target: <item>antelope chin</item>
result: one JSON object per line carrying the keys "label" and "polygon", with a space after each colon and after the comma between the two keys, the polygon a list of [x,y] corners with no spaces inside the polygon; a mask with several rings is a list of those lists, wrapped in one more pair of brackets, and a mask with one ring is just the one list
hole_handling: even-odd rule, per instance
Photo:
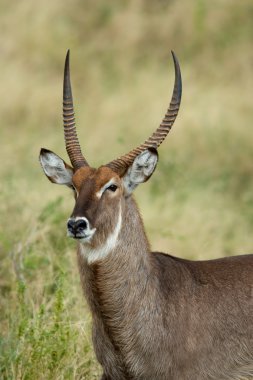
{"label": "antelope chin", "polygon": [[67,236],[72,238],[80,242],[81,243],[90,243],[92,238],[93,238],[94,234],[95,234],[96,228],[93,228],[93,229],[85,233],[78,233],[74,235],[74,234],[68,231],[67,232]]}
{"label": "antelope chin", "polygon": [[92,238],[94,234],[94,233],[90,235],[85,235],[85,236],[81,238],[77,238],[77,240],[81,243],[90,243]]}

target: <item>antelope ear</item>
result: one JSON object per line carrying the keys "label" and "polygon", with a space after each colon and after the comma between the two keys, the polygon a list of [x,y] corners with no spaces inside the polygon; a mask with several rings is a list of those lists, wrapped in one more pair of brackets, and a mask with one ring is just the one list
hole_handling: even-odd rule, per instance
{"label": "antelope ear", "polygon": [[43,170],[45,174],[51,182],[58,184],[61,184],[66,185],[72,188],[73,186],[72,184],[73,168],[69,165],[57,155],[51,151],[46,149],[42,148],[40,152],[40,154],[39,159]]}
{"label": "antelope ear", "polygon": [[156,149],[148,149],[139,154],[135,159],[132,165],[128,169],[126,173],[123,177],[123,181],[126,193],[131,194],[136,187],[141,183],[146,182],[150,178],[154,171],[156,167],[158,160],[158,153]]}

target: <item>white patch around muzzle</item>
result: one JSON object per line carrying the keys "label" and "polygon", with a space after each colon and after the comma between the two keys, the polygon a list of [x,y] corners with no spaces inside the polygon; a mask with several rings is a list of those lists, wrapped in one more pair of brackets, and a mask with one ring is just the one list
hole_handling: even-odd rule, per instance
{"label": "white patch around muzzle", "polygon": [[[114,230],[107,238],[104,244],[101,246],[97,248],[93,248],[90,246],[86,244],[80,244],[80,249],[81,253],[88,263],[89,264],[95,263],[95,262],[103,259],[106,258],[111,251],[116,248],[118,242],[118,238],[122,223],[121,207],[120,207],[117,224],[116,225]],[[83,243],[82,241],[79,242]]]}
{"label": "white patch around muzzle", "polygon": [[96,233],[96,228],[90,228],[90,224],[87,218],[83,217],[73,217],[75,218],[70,218],[68,219],[68,223],[72,221],[76,222],[79,221],[84,221],[86,224],[86,228],[84,229],[80,232],[72,232],[68,227],[67,232],[67,236],[75,239],[83,243],[89,243],[94,235],[95,231]]}

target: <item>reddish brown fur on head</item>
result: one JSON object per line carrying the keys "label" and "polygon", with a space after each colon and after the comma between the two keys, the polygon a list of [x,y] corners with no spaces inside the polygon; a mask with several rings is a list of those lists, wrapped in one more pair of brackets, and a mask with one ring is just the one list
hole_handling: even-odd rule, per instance
{"label": "reddish brown fur on head", "polygon": [[143,152],[137,156],[133,163],[128,169],[125,175],[121,177],[109,167],[102,166],[97,169],[92,168],[88,166],[83,166],[75,171],[58,156],[54,153],[48,150],[42,150],[40,156],[40,162],[45,173],[52,183],[64,184],[73,189],[75,193],[75,205],[68,223],[68,232],[69,236],[80,240],[82,243],[97,247],[107,243],[108,238],[119,228],[119,218],[122,219],[122,211],[124,210],[125,198],[129,197],[138,184],[146,181],[152,174],[155,169],[157,161],[157,152],[153,150],[148,150]]}
{"label": "reddish brown fur on head", "polygon": [[85,218],[88,222],[90,230],[96,229],[93,238],[89,243],[95,246],[102,244],[106,237],[112,233],[117,223],[120,210],[120,206],[123,190],[122,182],[119,176],[109,168],[102,166],[97,169],[87,167],[83,167],[77,170],[72,177],[72,181],[76,194],[76,201],[74,209],[71,216],[72,219]]}
{"label": "reddish brown fur on head", "polygon": [[78,193],[80,193],[81,188],[84,183],[88,180],[90,181],[94,181],[95,188],[94,189],[95,192],[99,191],[103,185],[104,186],[108,181],[113,178],[117,179],[118,182],[120,182],[120,177],[111,169],[107,167],[103,166],[102,166],[97,169],[92,168],[87,166],[84,166],[77,170],[74,174],[72,178],[72,181],[74,186]]}

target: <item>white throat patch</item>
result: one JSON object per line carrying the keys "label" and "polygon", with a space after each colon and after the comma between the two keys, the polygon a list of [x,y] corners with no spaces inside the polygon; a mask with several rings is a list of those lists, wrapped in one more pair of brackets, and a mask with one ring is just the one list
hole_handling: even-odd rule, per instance
{"label": "white throat patch", "polygon": [[120,231],[122,222],[121,207],[120,207],[118,219],[117,224],[114,230],[108,237],[105,243],[101,246],[97,248],[93,248],[87,244],[84,244],[80,243],[80,249],[81,253],[86,260],[87,260],[88,264],[91,264],[95,262],[103,259],[108,256],[108,255],[117,245],[118,236]]}

